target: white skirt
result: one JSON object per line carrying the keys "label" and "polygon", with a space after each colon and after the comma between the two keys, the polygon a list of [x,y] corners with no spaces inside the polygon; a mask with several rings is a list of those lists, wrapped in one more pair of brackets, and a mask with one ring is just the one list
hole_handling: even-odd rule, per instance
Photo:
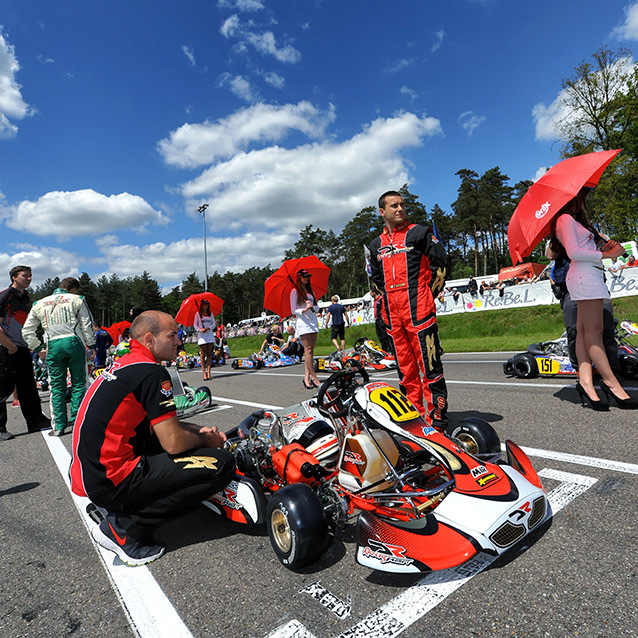
{"label": "white skirt", "polygon": [[578,262],[572,261],[569,268],[566,278],[566,283],[571,299],[575,301],[603,299],[610,299],[610,294],[604,280],[603,270],[593,262]]}

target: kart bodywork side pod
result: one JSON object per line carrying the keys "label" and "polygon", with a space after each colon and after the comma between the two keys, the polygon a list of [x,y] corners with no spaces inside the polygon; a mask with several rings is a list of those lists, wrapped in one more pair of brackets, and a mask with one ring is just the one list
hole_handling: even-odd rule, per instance
{"label": "kart bodywork side pod", "polygon": [[536,472],[530,460],[520,447],[510,440],[506,440],[505,445],[507,463],[519,472],[531,483],[537,487],[545,491],[540,478]]}
{"label": "kart bodywork side pod", "polygon": [[216,493],[206,500],[202,501],[203,504],[217,514],[230,520],[241,523],[260,524],[264,522],[266,517],[266,499],[263,491],[256,481],[248,477],[236,475],[235,479],[221,492]]}
{"label": "kart bodywork side pod", "polygon": [[356,559],[359,564],[380,571],[399,573],[415,573],[450,568],[465,562],[481,550],[480,544],[471,537],[437,520],[433,514],[405,523],[380,518],[369,512],[363,512],[359,517],[357,525],[358,538],[356,552]]}

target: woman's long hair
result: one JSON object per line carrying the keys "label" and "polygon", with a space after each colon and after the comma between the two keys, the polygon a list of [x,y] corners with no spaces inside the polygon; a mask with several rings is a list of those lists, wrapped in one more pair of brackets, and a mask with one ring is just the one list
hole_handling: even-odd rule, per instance
{"label": "woman's long hair", "polygon": [[586,205],[586,199],[589,189],[582,188],[576,196],[564,205],[556,216],[552,220],[550,235],[550,249],[557,254],[566,254],[565,249],[559,240],[556,234],[556,227],[558,219],[562,214],[569,214],[580,224],[593,234],[596,242],[604,242],[605,240],[594,227],[589,219],[590,214]]}
{"label": "woman's long hair", "polygon": [[303,300],[307,299],[307,294],[310,293],[312,297],[313,301],[313,306],[317,304],[316,296],[311,286],[310,281],[310,277],[307,284],[305,285],[300,281],[300,277],[297,276],[293,281],[293,284],[297,292],[298,299],[298,303]]}
{"label": "woman's long hair", "polygon": [[[198,312],[201,318],[201,316],[211,316],[211,312],[210,303],[206,300],[202,300],[199,305]],[[203,312],[204,307],[207,311],[208,312]]]}

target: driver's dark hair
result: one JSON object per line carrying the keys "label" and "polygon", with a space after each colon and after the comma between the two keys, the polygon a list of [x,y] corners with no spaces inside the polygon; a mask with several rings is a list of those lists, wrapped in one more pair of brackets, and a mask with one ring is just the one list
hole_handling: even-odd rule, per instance
{"label": "driver's dark hair", "polygon": [[14,267],[9,271],[9,272],[11,283],[13,283],[14,278],[21,272],[31,272],[32,270],[30,266],[22,265],[18,265]]}
{"label": "driver's dark hair", "polygon": [[166,313],[155,310],[141,312],[133,322],[130,328],[130,334],[133,339],[140,340],[146,332],[157,336],[160,330],[160,319],[163,315],[171,317]]}
{"label": "driver's dark hair", "polygon": [[385,209],[386,198],[391,197],[402,196],[400,192],[393,190],[389,190],[391,191],[387,191],[381,195],[378,201],[379,210],[380,209]]}

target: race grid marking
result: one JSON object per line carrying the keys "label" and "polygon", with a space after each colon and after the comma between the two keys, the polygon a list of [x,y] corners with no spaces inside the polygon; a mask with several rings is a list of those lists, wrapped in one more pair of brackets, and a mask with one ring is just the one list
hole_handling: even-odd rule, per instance
{"label": "race grid marking", "polygon": [[[90,538],[106,571],[115,593],[122,607],[134,634],[140,638],[194,638],[146,566],[131,568],[120,561],[114,554],[96,543]],[[62,441],[48,436],[48,430],[43,430],[42,435],[46,444],[71,495],[73,501],[90,536],[90,530],[96,523],[86,514],[86,506],[90,502],[88,498],[78,496],[72,493],[68,475],[71,458]]]}
{"label": "race grid marking", "polygon": [[[463,585],[495,561],[498,557],[480,553],[468,562],[458,567],[429,574],[416,584],[374,611],[361,621],[339,635],[338,638],[392,638],[398,635],[421,618]],[[553,515],[585,492],[597,482],[596,478],[549,469],[545,469],[538,473],[542,477],[560,481],[560,485],[551,491],[548,496]],[[317,638],[296,619],[270,632],[266,638]]]}

